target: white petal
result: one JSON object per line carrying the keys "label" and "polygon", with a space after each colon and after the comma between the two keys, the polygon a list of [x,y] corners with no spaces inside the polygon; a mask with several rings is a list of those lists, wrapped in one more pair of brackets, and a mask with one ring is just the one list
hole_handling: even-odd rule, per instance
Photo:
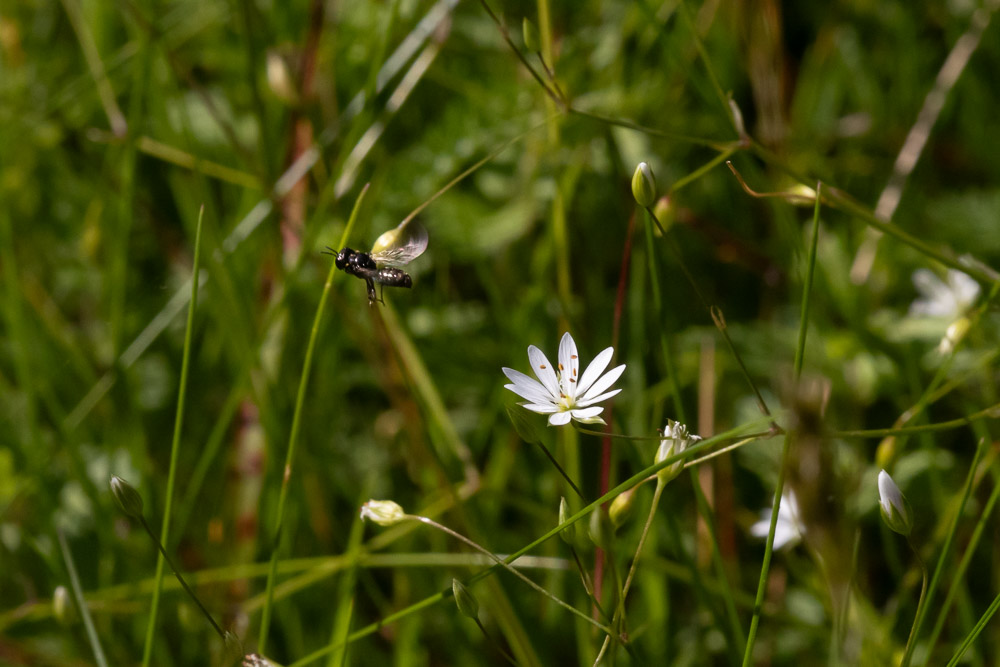
{"label": "white petal", "polygon": [[600,402],[612,397],[621,392],[621,389],[616,389],[599,395],[592,398],[584,398],[576,401],[575,406],[579,408],[583,408]]}
{"label": "white petal", "polygon": [[614,351],[612,347],[608,347],[596,356],[583,373],[579,381],[577,388],[577,395],[581,395],[587,391],[593,383],[607,367],[613,356]]}
{"label": "white petal", "polygon": [[762,519],[751,525],[750,530],[751,535],[758,538],[762,538],[767,536],[770,528],[770,516],[771,512],[769,510],[765,510],[761,513]]}
{"label": "white petal", "polygon": [[594,407],[590,407],[579,409],[575,409],[570,411],[573,419],[582,420],[597,416],[603,411],[603,407],[596,406]]}
{"label": "white petal", "polygon": [[776,525],[773,548],[779,550],[786,546],[789,546],[797,542],[800,538],[800,534],[795,526],[782,522],[779,517],[779,521]]}
{"label": "white petal", "polygon": [[555,401],[557,397],[553,397],[542,384],[526,375],[515,370],[503,367],[503,371],[513,383],[512,385],[505,385],[505,387],[523,397],[536,402],[542,402]]}
{"label": "white petal", "polygon": [[949,268],[947,276],[948,284],[959,306],[964,307],[972,303],[978,296],[980,289],[978,282],[973,279],[963,272]]}
{"label": "white petal", "polygon": [[543,352],[538,348],[533,345],[529,345],[528,350],[529,360],[532,366],[532,370],[544,386],[552,396],[558,397],[560,393],[558,384],[555,373],[552,366]]}
{"label": "white petal", "polygon": [[532,403],[554,405],[555,403],[547,394],[547,392],[530,390],[524,387],[520,387],[513,384],[508,384],[503,387]]}
{"label": "white petal", "polygon": [[626,367],[624,364],[613,369],[604,375],[595,382],[582,397],[585,400],[592,400],[591,397],[595,397],[607,390],[622,374]]}
{"label": "white petal", "polygon": [[555,405],[550,403],[543,404],[531,403],[522,403],[521,406],[531,411],[541,414],[549,414],[558,412],[559,408]]}
{"label": "white petal", "polygon": [[571,399],[577,395],[577,391],[576,387],[579,379],[579,360],[577,348],[575,342],[570,334],[566,332],[560,342],[558,355],[559,361],[560,379],[563,393]]}
{"label": "white petal", "polygon": [[551,415],[548,420],[549,424],[554,426],[565,425],[570,421],[571,417],[571,413],[566,411],[562,412],[557,412]]}

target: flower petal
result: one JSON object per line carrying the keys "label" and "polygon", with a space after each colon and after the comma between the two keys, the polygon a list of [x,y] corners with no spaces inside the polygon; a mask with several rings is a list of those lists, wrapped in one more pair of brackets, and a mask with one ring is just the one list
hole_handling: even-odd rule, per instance
{"label": "flower petal", "polygon": [[793,526],[783,522],[779,519],[775,531],[773,548],[778,550],[796,543],[801,537],[797,529]]}
{"label": "flower petal", "polygon": [[620,393],[621,389],[616,389],[599,395],[592,398],[584,398],[577,400],[575,404],[577,408],[585,408],[587,407],[608,399]]}
{"label": "flower petal", "polygon": [[599,406],[592,407],[588,407],[580,409],[574,409],[570,411],[573,419],[582,420],[588,419],[597,416],[602,412],[604,408]]}
{"label": "flower petal", "polygon": [[978,282],[973,279],[963,272],[949,268],[947,275],[947,283],[959,307],[962,308],[972,303],[978,296],[980,289]]}
{"label": "flower petal", "polygon": [[548,405],[556,405],[547,395],[547,392],[536,392],[523,387],[519,387],[513,384],[507,384],[503,387],[509,390],[521,397],[532,403]]}
{"label": "flower petal", "polygon": [[504,387],[523,397],[534,402],[555,402],[556,398],[552,396],[543,385],[536,380],[516,370],[507,368],[501,369],[513,383]]}
{"label": "flower petal", "polygon": [[621,376],[626,367],[624,364],[609,371],[595,382],[582,397],[585,400],[594,400],[590,397],[595,397],[604,392]]}
{"label": "flower petal", "polygon": [[608,347],[596,356],[583,373],[577,386],[577,395],[583,395],[607,367],[611,360],[614,352],[613,347]]}
{"label": "flower petal", "polygon": [[555,398],[559,396],[560,392],[556,376],[552,366],[546,356],[540,349],[533,345],[529,345],[528,350],[528,354],[532,369],[535,374],[549,393]]}
{"label": "flower petal", "polygon": [[563,393],[569,398],[570,405],[577,394],[577,389],[579,366],[579,360],[577,348],[575,342],[570,334],[566,332],[561,339],[558,351],[560,379]]}
{"label": "flower petal", "polygon": [[540,414],[551,414],[559,411],[559,407],[551,403],[537,404],[539,403],[520,403],[521,407]]}
{"label": "flower petal", "polygon": [[558,412],[551,414],[548,420],[549,425],[558,426],[567,424],[571,418],[571,413],[566,411]]}

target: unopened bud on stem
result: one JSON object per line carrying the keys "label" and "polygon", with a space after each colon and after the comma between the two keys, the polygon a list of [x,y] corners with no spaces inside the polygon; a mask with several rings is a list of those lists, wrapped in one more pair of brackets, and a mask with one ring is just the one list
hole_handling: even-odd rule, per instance
{"label": "unopened bud on stem", "polygon": [[644,162],[640,162],[637,166],[632,178],[631,186],[633,195],[637,203],[642,207],[647,208],[653,205],[656,200],[656,187],[654,175],[648,163]]}

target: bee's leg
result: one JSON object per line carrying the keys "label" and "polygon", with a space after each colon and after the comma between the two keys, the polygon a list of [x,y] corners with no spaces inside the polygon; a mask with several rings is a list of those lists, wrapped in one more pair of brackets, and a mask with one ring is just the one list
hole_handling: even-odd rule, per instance
{"label": "bee's leg", "polygon": [[384,284],[380,283],[380,287],[379,294],[380,298],[379,300],[384,306]]}
{"label": "bee's leg", "polygon": [[376,296],[373,279],[366,278],[366,284],[368,297],[370,306],[379,300]]}

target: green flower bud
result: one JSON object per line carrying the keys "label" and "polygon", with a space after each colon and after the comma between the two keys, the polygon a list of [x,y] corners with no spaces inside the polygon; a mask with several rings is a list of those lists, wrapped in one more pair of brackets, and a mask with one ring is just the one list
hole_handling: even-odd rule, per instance
{"label": "green flower bud", "polygon": [[619,495],[613,500],[609,509],[609,517],[612,525],[616,530],[622,526],[628,519],[631,515],[634,504],[635,492],[636,486]]}
{"label": "green flower bud", "polygon": [[478,619],[479,603],[471,592],[461,581],[453,578],[452,585],[452,589],[457,607],[462,614],[472,619]]}
{"label": "green flower bud", "polygon": [[380,235],[376,240],[372,248],[372,253],[376,253],[384,251],[395,246],[400,233],[403,232],[397,227],[388,230]]}
{"label": "green flower bud", "polygon": [[590,538],[595,545],[603,549],[607,550],[608,541],[613,531],[608,517],[601,507],[597,507],[592,511],[589,521],[589,534]]}
{"label": "green flower bud", "polygon": [[522,31],[525,48],[532,53],[539,53],[541,50],[539,33],[535,25],[529,19],[525,17],[522,22]]}
{"label": "green flower bud", "polygon": [[390,526],[405,520],[407,516],[402,507],[393,501],[389,500],[369,500],[362,507],[360,511],[360,516],[362,520],[371,520],[381,526]]}
{"label": "green flower bud", "polygon": [[647,208],[653,205],[656,200],[656,186],[654,176],[652,171],[647,162],[640,162],[637,166],[632,178],[632,192],[635,199],[640,206]]}
{"label": "green flower bud", "polygon": [[[575,524],[574,524],[561,530],[559,534],[560,538],[566,543],[573,547],[575,539]],[[565,497],[561,497],[560,502],[558,518],[558,523],[562,524],[569,518],[570,514],[567,501],[566,501]]]}
{"label": "green flower bud", "polygon": [[[659,445],[654,462],[659,463],[681,453],[691,444],[701,439],[699,436],[693,436],[689,434],[686,426],[669,418],[664,433],[664,438]],[[657,472],[659,483],[665,484],[675,478],[684,468],[684,460],[680,459]]]}
{"label": "green flower bud", "polygon": [[892,530],[907,537],[912,530],[913,514],[908,502],[887,472],[881,470],[878,477],[879,502],[881,515],[887,526]]}
{"label": "green flower bud", "polygon": [[113,497],[120,510],[128,517],[138,519],[142,519],[143,507],[143,501],[136,489],[123,479],[117,476],[113,476],[110,481],[110,486]]}
{"label": "green flower bud", "polygon": [[61,585],[54,588],[52,601],[53,609],[53,613],[57,621],[63,626],[67,626],[73,623],[76,619],[76,611],[70,596],[68,589]]}

